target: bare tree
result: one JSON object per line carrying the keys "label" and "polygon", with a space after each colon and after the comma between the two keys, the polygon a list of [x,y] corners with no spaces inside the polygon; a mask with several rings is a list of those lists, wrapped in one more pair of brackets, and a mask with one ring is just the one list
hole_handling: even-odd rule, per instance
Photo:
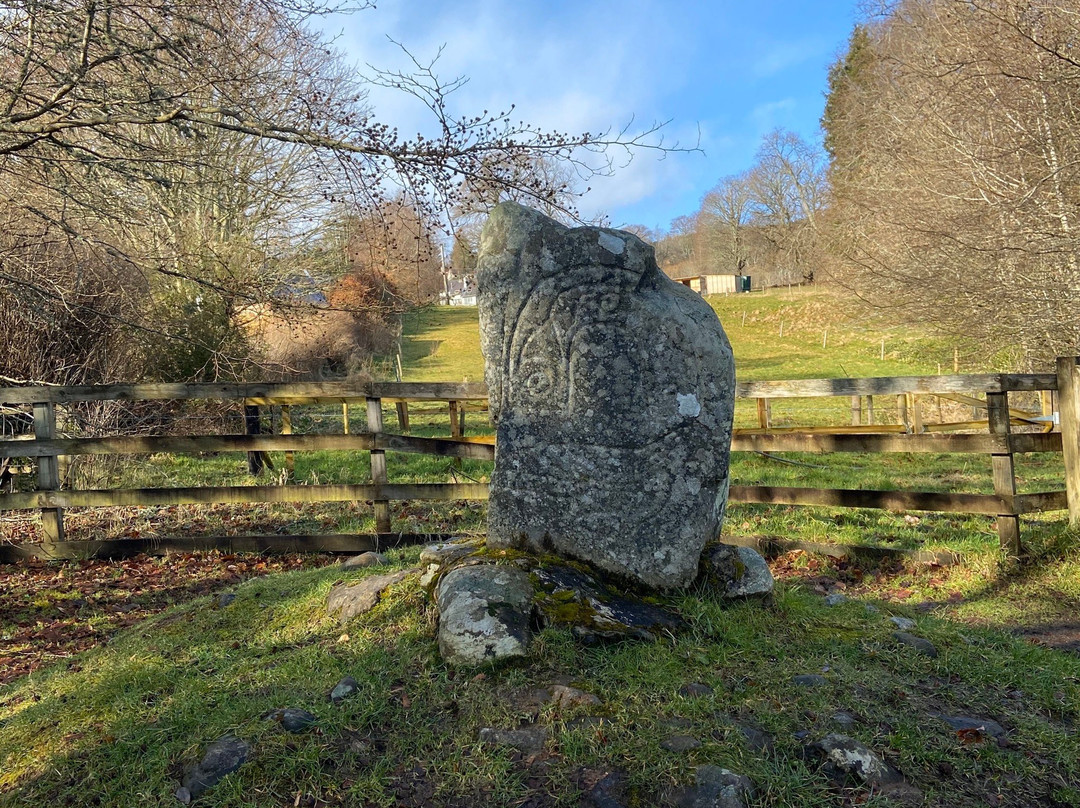
{"label": "bare tree", "polygon": [[807,282],[813,282],[820,261],[819,246],[819,220],[826,196],[826,160],[822,150],[789,131],[775,130],[765,137],[758,151],[756,163],[747,176],[746,183],[755,208],[754,221],[780,258],[791,270]]}
{"label": "bare tree", "polygon": [[[510,119],[509,112],[455,115],[449,97],[464,80],[441,81],[432,64],[417,62],[412,73],[376,72],[366,79],[350,76],[311,24],[327,7],[307,0],[243,0],[225,4],[198,0],[15,0],[0,18],[0,215],[70,245],[71,269],[49,284],[31,270],[36,259],[27,239],[15,239],[0,257],[0,293],[46,317],[43,300],[102,317],[118,331],[143,340],[148,360],[161,354],[152,347],[168,340],[177,356],[149,373],[211,377],[243,374],[243,341],[232,321],[236,309],[263,302],[314,253],[320,221],[340,204],[362,213],[382,210],[401,194],[423,220],[436,220],[468,196],[506,187],[528,200],[568,209],[567,186],[560,173],[536,174],[529,166],[568,163],[581,175],[610,170],[611,162],[587,156],[611,148],[665,147],[651,134],[553,134]],[[419,98],[429,107],[433,134],[406,139],[365,104],[365,81],[396,88]],[[75,295],[86,265],[83,255],[127,273],[120,305],[95,310],[95,299]]]}
{"label": "bare tree", "polygon": [[828,121],[834,191],[832,243],[844,260],[845,278],[867,300],[911,319],[976,338],[1003,364],[1043,364],[1058,351],[1076,351],[1080,328],[1076,302],[1080,291],[1075,229],[1080,208],[1080,66],[1072,50],[1080,11],[1069,4],[1050,2],[927,0],[904,0],[867,26],[857,42],[860,53],[835,69]]}
{"label": "bare tree", "polygon": [[703,247],[698,251],[704,256],[703,262],[712,270],[726,273],[741,274],[746,270],[749,260],[747,232],[755,213],[755,206],[747,173],[723,178],[703,199],[697,221],[697,231]]}

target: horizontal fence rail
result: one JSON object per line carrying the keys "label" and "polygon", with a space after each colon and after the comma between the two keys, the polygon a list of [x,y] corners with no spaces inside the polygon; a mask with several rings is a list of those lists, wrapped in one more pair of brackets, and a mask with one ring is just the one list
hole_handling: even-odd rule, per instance
{"label": "horizontal fence rail", "polygon": [[[100,386],[0,388],[0,413],[32,413],[33,433],[0,439],[0,471],[15,458],[31,458],[36,469],[36,491],[0,494],[0,510],[40,510],[44,553],[59,558],[79,553],[115,555],[150,542],[168,548],[216,546],[264,551],[306,549],[318,552],[346,552],[378,546],[378,539],[406,542],[430,539],[434,534],[391,534],[389,501],[486,500],[487,483],[391,483],[387,477],[385,452],[415,453],[461,459],[495,460],[492,437],[465,437],[465,412],[486,411],[487,388],[478,382],[120,384]],[[1020,554],[1019,515],[1068,508],[1072,520],[1080,519],[1080,374],[1075,357],[1059,359],[1055,374],[986,374],[739,382],[735,397],[756,400],[758,427],[735,429],[731,446],[734,452],[867,453],[948,453],[989,455],[992,459],[994,494],[732,485],[731,502],[829,507],[964,512],[996,516],[1001,547],[1011,554]],[[68,542],[63,539],[64,508],[284,502],[322,503],[372,501],[376,520],[376,536],[273,536]],[[371,483],[328,485],[292,484],[72,490],[60,487],[59,462],[66,456],[225,452],[247,452],[252,473],[262,468],[266,452],[285,452],[290,473],[294,453],[327,450],[369,452],[371,460]],[[242,405],[248,434],[64,437],[57,433],[57,408],[86,402],[222,400]],[[850,398],[851,425],[778,427],[772,423],[770,400],[819,397]],[[1013,456],[1033,451],[1064,454],[1066,490],[1025,494],[1017,493]],[[292,434],[292,406],[341,404],[344,434]],[[395,406],[400,429],[409,432],[409,404],[421,406],[412,415],[439,413],[449,416],[451,438],[432,438],[386,432],[382,421],[384,404]],[[972,409],[972,420],[927,423],[922,404],[927,395],[957,405]],[[261,433],[259,407],[280,407],[280,434]],[[1040,393],[1042,409],[1035,413],[1010,404],[1009,393]],[[881,423],[880,397],[896,397],[898,423]],[[363,431],[349,430],[350,403],[364,406]],[[0,560],[35,554],[31,546],[1,548]]]}

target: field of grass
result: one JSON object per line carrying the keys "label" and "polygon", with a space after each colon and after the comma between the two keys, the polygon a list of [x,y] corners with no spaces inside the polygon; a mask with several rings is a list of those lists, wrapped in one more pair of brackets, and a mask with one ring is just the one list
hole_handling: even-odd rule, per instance
{"label": "field of grass", "polygon": [[[433,614],[413,576],[393,590],[374,611],[342,627],[325,615],[325,598],[334,580],[368,575],[332,567],[279,574],[240,584],[230,605],[204,597],[131,627],[107,645],[0,689],[0,806],[95,806],[170,805],[181,774],[211,742],[229,732],[252,745],[252,759],[196,803],[208,806],[550,806],[581,806],[583,790],[611,771],[624,781],[625,806],[657,806],[668,789],[692,781],[694,766],[710,762],[748,776],[757,788],[753,807],[867,805],[978,806],[1080,806],[1080,740],[1072,728],[1080,718],[1080,660],[992,631],[939,619],[893,601],[875,600],[876,612],[857,599],[831,609],[798,578],[780,587],[774,605],[723,606],[699,591],[674,599],[690,628],[658,643],[581,648],[565,630],[546,629],[537,637],[531,662],[496,670],[453,670],[437,658]],[[829,776],[805,744],[837,730],[862,740],[904,774],[909,788],[894,800]],[[530,756],[479,742],[480,727],[512,728],[533,721],[551,733],[542,753]],[[560,709],[537,700],[534,691],[566,680],[600,698],[599,707]],[[933,660],[895,642],[889,615],[910,616],[941,653]],[[291,736],[263,716],[282,707],[303,708],[318,717],[315,730]],[[957,733],[936,717],[940,714],[992,719],[1008,731],[1000,742],[979,732]],[[346,674],[358,680],[359,692],[339,705],[328,703],[326,693]],[[678,754],[660,745],[669,735],[691,735],[701,746]],[[824,685],[807,689],[791,683],[794,674],[823,675]],[[417,562],[416,548],[395,554],[392,567],[406,569]],[[754,747],[744,728],[766,732],[767,748]],[[691,682],[707,686],[695,697],[679,692]]]}

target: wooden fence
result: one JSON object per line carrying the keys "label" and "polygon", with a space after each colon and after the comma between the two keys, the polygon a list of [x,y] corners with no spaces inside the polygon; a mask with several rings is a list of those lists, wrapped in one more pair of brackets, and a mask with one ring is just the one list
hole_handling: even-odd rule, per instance
{"label": "wooden fence", "polygon": [[[0,458],[33,458],[36,464],[36,491],[0,494],[0,511],[34,509],[41,512],[42,544],[0,546],[0,561],[29,556],[66,557],[216,546],[237,550],[358,551],[390,539],[400,542],[431,540],[432,535],[391,535],[390,500],[486,500],[487,483],[390,483],[384,452],[411,452],[457,458],[495,459],[492,439],[465,437],[464,412],[483,409],[487,390],[481,383],[368,383],[148,384],[75,387],[21,387],[0,389],[0,407],[29,409],[33,417],[33,439],[0,439]],[[736,397],[757,401],[758,427],[736,429],[732,451],[777,452],[890,452],[988,454],[992,457],[993,495],[889,490],[862,490],[732,485],[732,502],[975,513],[995,515],[1002,548],[1014,556],[1021,553],[1019,516],[1068,508],[1071,522],[1080,520],[1080,374],[1077,358],[1059,358],[1055,374],[997,374],[743,382],[737,386]],[[63,509],[70,508],[225,503],[336,502],[372,501],[376,526],[376,536],[276,536],[72,543],[64,539]],[[253,459],[268,451],[286,451],[286,473],[292,468],[292,453],[332,449],[370,452],[371,483],[353,485],[269,485],[83,490],[61,489],[59,469],[62,456],[243,451]],[[90,401],[173,401],[229,400],[247,408],[248,434],[74,438],[57,435],[57,406]],[[823,427],[778,427],[771,424],[771,403],[777,399],[839,397],[852,399],[852,425]],[[1025,452],[1064,452],[1066,490],[1018,494],[1013,457]],[[409,406],[434,401],[450,418],[450,439],[390,433],[383,426],[384,404],[394,404],[401,432],[409,432]],[[331,403],[344,406],[343,434],[292,434],[292,406]],[[921,414],[926,397],[943,398],[986,412],[986,418],[947,423],[929,422]],[[250,407],[280,407],[280,434],[259,434]],[[874,398],[899,397],[897,423],[874,423]],[[1010,393],[1042,393],[1041,414],[1010,406]],[[349,429],[349,405],[364,404],[365,424],[362,432]]]}

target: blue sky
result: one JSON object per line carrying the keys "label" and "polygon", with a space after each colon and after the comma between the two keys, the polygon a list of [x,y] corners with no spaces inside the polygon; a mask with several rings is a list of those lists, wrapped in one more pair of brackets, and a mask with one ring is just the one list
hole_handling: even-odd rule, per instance
{"label": "blue sky", "polygon": [[[446,45],[435,69],[445,79],[466,75],[470,82],[454,95],[457,112],[503,109],[516,103],[515,116],[543,127],[565,131],[618,129],[634,119],[636,127],[670,119],[663,132],[668,143],[699,144],[705,153],[657,155],[643,151],[612,177],[592,181],[593,190],[579,205],[584,215],[607,214],[615,226],[632,223],[666,227],[674,217],[696,211],[703,194],[722,177],[749,168],[761,137],[776,126],[791,129],[808,138],[817,138],[828,66],[843,49],[856,18],[855,0],[760,0],[756,3],[695,0],[453,0],[380,0],[378,8],[330,20],[327,26],[348,61],[388,68],[407,68],[406,57],[390,39],[403,43],[419,60],[427,61]],[[370,97],[380,120],[398,126],[403,134],[424,129],[423,111],[411,100],[375,87]]]}

